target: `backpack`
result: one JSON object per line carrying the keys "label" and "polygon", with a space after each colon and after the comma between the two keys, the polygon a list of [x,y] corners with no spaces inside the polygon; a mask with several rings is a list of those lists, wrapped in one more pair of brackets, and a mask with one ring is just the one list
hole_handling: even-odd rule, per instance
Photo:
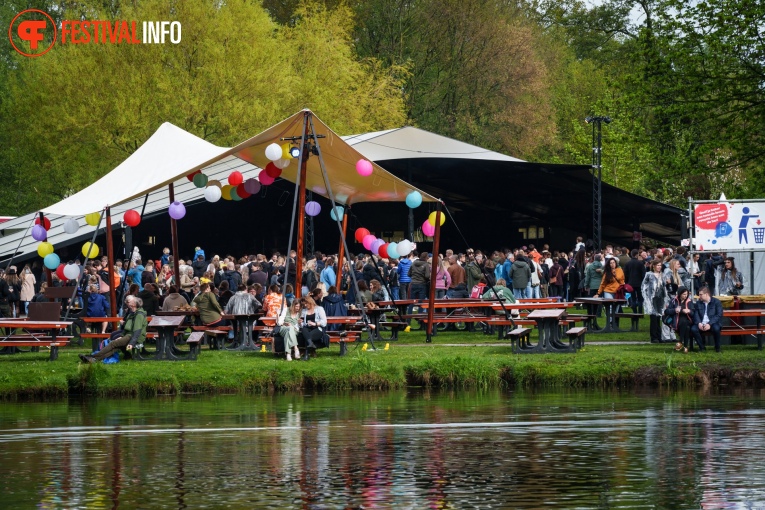
{"label": "backpack", "polygon": [[[108,364],[112,364],[119,363],[120,359],[118,350],[114,351],[113,350],[113,354],[103,360],[103,363]],[[104,339],[99,345],[99,350],[103,349],[106,346],[110,343],[110,339]],[[96,351],[91,354],[95,354],[99,351]]]}

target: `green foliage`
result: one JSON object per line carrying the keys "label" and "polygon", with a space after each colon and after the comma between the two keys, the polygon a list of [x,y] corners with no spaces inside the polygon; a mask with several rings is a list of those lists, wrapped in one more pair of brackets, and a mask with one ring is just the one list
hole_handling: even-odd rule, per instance
{"label": "green foliage", "polygon": [[171,122],[211,142],[231,146],[305,107],[313,109],[321,118],[344,134],[396,127],[404,123],[404,106],[398,82],[372,58],[360,61],[354,56],[350,39],[353,18],[346,8],[328,11],[315,5],[302,7],[292,27],[279,27],[261,6],[246,0],[234,0],[223,3],[200,0],[178,2],[151,0],[113,4],[107,13],[99,0],[63,4],[62,18],[159,20],[180,20],[183,28],[182,43],[153,45],[59,45],[47,55],[33,59],[9,54],[0,83],[3,101],[0,105],[0,157],[5,185],[0,192],[3,214],[19,214],[47,205],[88,185],[121,162],[150,136],[162,122]]}

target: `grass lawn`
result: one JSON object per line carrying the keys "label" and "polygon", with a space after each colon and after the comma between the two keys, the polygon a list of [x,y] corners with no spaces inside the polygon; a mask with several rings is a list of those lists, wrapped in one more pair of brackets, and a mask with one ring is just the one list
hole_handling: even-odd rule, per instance
{"label": "grass lawn", "polygon": [[[0,398],[60,398],[74,393],[107,396],[147,396],[188,392],[258,392],[298,390],[307,388],[326,389],[379,389],[400,388],[410,385],[479,388],[507,386],[567,387],[607,387],[652,384],[689,386],[727,384],[760,384],[765,378],[765,353],[752,346],[724,346],[722,354],[711,352],[686,354],[674,352],[671,344],[647,344],[646,320],[641,322],[641,332],[605,335],[587,334],[587,341],[634,340],[634,345],[588,345],[576,354],[512,355],[510,346],[482,345],[502,343],[497,337],[465,332],[441,332],[427,345],[423,331],[402,332],[399,342],[390,342],[390,350],[364,351],[351,344],[347,357],[340,357],[336,343],[308,362],[288,362],[269,353],[240,353],[203,350],[197,361],[171,362],[123,362],[113,365],[79,363],[78,354],[88,351],[83,348],[71,347],[61,348],[58,361],[47,362],[47,352],[0,356]],[[467,344],[463,346],[448,346],[443,344]]]}

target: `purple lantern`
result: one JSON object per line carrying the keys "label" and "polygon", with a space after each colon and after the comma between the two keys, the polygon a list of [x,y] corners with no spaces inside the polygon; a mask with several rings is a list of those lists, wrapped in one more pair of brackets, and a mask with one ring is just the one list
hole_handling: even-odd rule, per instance
{"label": "purple lantern", "polygon": [[45,241],[47,238],[47,232],[42,225],[37,224],[32,227],[31,234],[34,240],[39,241]]}
{"label": "purple lantern", "polygon": [[180,220],[185,216],[186,212],[185,206],[181,202],[175,201],[169,207],[169,214],[172,219],[176,220]]}
{"label": "purple lantern", "polygon": [[372,235],[373,234],[369,234],[364,236],[362,243],[365,249],[370,250],[371,250],[372,246],[373,243],[377,240],[376,236]]}
{"label": "purple lantern", "polygon": [[244,181],[244,188],[246,192],[252,194],[252,195],[256,194],[260,191],[261,187],[260,183],[257,179],[251,178]]}
{"label": "purple lantern", "polygon": [[379,249],[384,243],[385,245],[385,241],[381,239],[377,239],[372,243],[371,250],[374,255],[379,255]]}
{"label": "purple lantern", "polygon": [[311,201],[305,204],[305,211],[307,215],[313,217],[319,215],[321,211],[321,207],[319,203],[315,201]]}

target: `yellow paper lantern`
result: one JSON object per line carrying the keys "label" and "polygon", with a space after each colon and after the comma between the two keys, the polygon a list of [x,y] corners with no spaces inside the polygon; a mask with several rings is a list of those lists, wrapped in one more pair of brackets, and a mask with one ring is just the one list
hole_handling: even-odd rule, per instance
{"label": "yellow paper lantern", "polygon": [[[434,226],[436,225],[436,216],[437,212],[435,211],[429,214],[428,221],[429,223]],[[444,212],[442,211],[440,214],[440,225],[443,226],[445,222],[446,217]]]}
{"label": "yellow paper lantern", "polygon": [[283,159],[287,160],[292,159],[292,155],[290,154],[291,144],[289,143],[285,143],[281,145],[282,151],[282,159]]}
{"label": "yellow paper lantern", "polygon": [[[99,249],[97,245],[90,243],[92,242],[85,242],[82,248],[82,254],[87,258],[93,258],[97,257],[99,253]],[[93,245],[91,249],[91,244]]]}
{"label": "yellow paper lantern", "polygon": [[221,195],[224,200],[232,200],[231,193],[232,188],[233,190],[233,185],[224,185],[221,189]]}
{"label": "yellow paper lantern", "polygon": [[37,251],[38,255],[43,258],[48,255],[54,252],[54,247],[51,243],[47,242],[40,242],[38,246]]}
{"label": "yellow paper lantern", "polygon": [[91,226],[96,226],[99,224],[101,215],[97,212],[94,213],[86,214],[85,219],[86,223]]}

